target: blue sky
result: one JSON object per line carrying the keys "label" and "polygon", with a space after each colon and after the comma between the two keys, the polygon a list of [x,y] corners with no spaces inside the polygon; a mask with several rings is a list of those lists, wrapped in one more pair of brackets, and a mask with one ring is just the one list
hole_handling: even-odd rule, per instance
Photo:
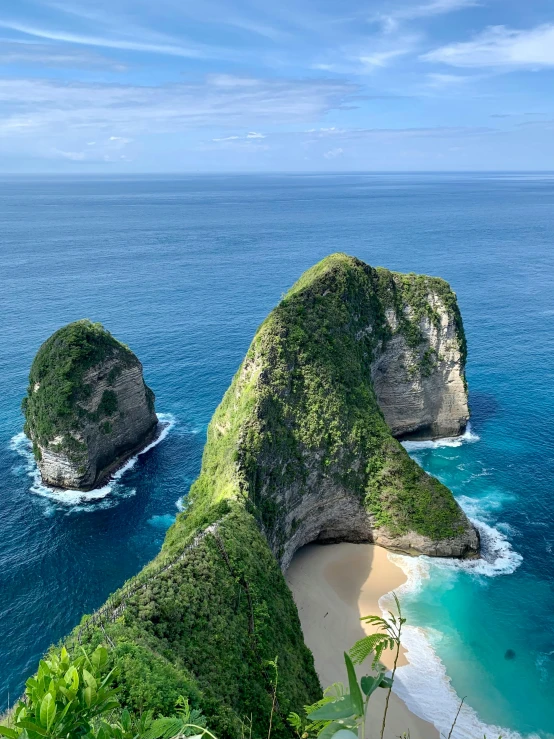
{"label": "blue sky", "polygon": [[46,0],[3,0],[0,7],[0,172],[159,172],[554,169],[554,2],[548,0],[277,0]]}

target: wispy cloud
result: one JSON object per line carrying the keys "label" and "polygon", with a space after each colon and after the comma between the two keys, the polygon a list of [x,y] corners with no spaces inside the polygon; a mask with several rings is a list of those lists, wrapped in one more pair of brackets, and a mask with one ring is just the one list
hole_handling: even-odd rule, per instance
{"label": "wispy cloud", "polygon": [[[69,84],[45,79],[0,79],[0,105],[4,113],[0,126],[0,143],[5,151],[20,146],[22,150],[32,149],[41,156],[54,156],[83,161],[109,156],[110,160],[137,136],[174,133],[199,137],[208,127],[223,132],[213,138],[213,146],[242,145],[260,150],[267,148],[266,137],[255,124],[291,125],[318,120],[329,111],[341,108],[360,88],[347,82],[324,80],[264,80],[221,75],[206,78],[203,83],[157,86],[73,83]],[[231,127],[242,127],[244,134],[223,133]]]}
{"label": "wispy cloud", "polygon": [[386,32],[391,32],[396,30],[400,22],[413,20],[451,13],[479,5],[478,0],[432,0],[431,2],[401,6],[388,12],[380,12],[371,17],[370,20],[380,23]]}
{"label": "wispy cloud", "polygon": [[422,56],[423,60],[431,62],[439,62],[457,67],[476,68],[484,67],[497,68],[533,68],[554,66],[554,24],[544,24],[529,30],[516,30],[501,26],[490,27],[469,41],[445,45]]}
{"label": "wispy cloud", "polygon": [[322,155],[327,159],[334,159],[344,154],[344,150],[340,147],[337,147],[326,152]]}
{"label": "wispy cloud", "polygon": [[219,55],[228,56],[234,56],[231,52],[224,53],[221,49],[218,53],[214,48],[198,46],[187,46],[174,43],[155,43],[139,39],[135,40],[106,36],[99,36],[75,33],[69,31],[46,28],[14,21],[0,20],[0,27],[9,30],[31,37],[54,41],[63,42],[79,45],[158,54],[185,58],[198,59]]}
{"label": "wispy cloud", "polygon": [[46,44],[34,42],[21,42],[3,41],[0,45],[0,65],[10,65],[43,66],[59,68],[69,68],[73,69],[82,68],[89,70],[106,69],[121,72],[128,68],[125,64],[87,50],[77,49],[58,44]]}

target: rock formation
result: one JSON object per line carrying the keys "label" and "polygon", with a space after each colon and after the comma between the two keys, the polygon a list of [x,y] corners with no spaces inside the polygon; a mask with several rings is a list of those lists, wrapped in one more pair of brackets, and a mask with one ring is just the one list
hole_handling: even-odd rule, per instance
{"label": "rock formation", "polygon": [[26,417],[25,431],[33,443],[33,449],[44,484],[68,489],[89,490],[101,484],[114,469],[152,440],[156,432],[157,420],[154,408],[154,394],[144,383],[141,363],[129,348],[119,342],[99,324],[81,320],[68,325],[54,333],[39,349],[30,371],[28,393],[22,406]]}
{"label": "rock formation", "polygon": [[304,274],[260,327],[242,365],[210,424],[201,476],[191,491],[191,498],[228,495],[247,500],[284,570],[299,547],[311,541],[372,541],[399,550],[436,556],[473,556],[479,549],[478,535],[446,487],[414,463],[393,436],[415,431],[432,435],[457,433],[464,427],[468,417],[464,372],[466,350],[462,324],[454,293],[443,280],[376,269],[341,253],[327,258]]}
{"label": "rock formation", "polygon": [[[475,556],[479,548],[479,537],[447,488],[416,465],[393,435],[408,431],[451,432],[467,418],[464,377],[465,341],[454,294],[442,280],[376,270],[353,257],[332,255],[304,274],[260,327],[244,360],[210,424],[200,475],[189,492],[187,507],[168,532],[161,553],[69,636],[69,646],[109,644],[122,704],[137,712],[170,713],[177,695],[185,696],[206,714],[209,726],[220,739],[234,739],[244,733],[246,716],[253,736],[266,736],[274,688],[267,660],[279,660],[279,697],[271,732],[275,739],[291,738],[285,716],[322,697],[311,656],[304,644],[298,614],[282,574],[297,548],[311,541],[372,541],[405,551],[448,556]],[[406,389],[411,382],[419,399],[411,406]],[[448,387],[451,378],[460,378],[463,392]],[[431,395],[432,381],[441,400]],[[396,397],[395,381],[404,388]]]}
{"label": "rock formation", "polygon": [[397,437],[408,436],[421,439],[455,436],[463,432],[469,418],[465,374],[466,348],[462,322],[454,294],[443,280],[416,275],[402,275],[379,270],[379,274],[386,291],[385,314],[390,336],[376,353],[372,365],[372,380],[378,403],[393,434]]}

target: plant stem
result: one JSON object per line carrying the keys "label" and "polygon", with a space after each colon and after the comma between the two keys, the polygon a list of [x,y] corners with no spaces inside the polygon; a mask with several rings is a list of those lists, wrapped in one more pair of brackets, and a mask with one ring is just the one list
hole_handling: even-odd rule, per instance
{"label": "plant stem", "polygon": [[465,700],[465,697],[463,697],[460,704],[454,720],[449,732],[447,739],[451,739],[452,734],[457,721],[461,710]]}
{"label": "plant stem", "polygon": [[380,739],[383,739],[386,723],[387,714],[388,710],[391,693],[398,661],[401,643],[400,640],[401,634],[402,622],[400,619],[398,630],[396,637],[396,642],[397,646],[396,651],[391,678],[391,686],[388,690],[386,700],[381,729]]}

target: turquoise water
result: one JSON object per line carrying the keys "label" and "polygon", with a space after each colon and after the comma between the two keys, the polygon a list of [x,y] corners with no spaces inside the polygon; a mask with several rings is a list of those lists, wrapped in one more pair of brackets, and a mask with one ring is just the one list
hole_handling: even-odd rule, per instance
{"label": "turquoise water", "polygon": [[[444,724],[456,691],[474,711],[463,714],[456,735],[476,737],[484,724],[545,737],[554,733],[554,452],[551,427],[554,414],[554,290],[553,286],[554,176],[544,175],[490,175],[383,175],[71,179],[13,179],[0,181],[2,303],[0,360],[0,706],[18,694],[42,652],[155,554],[199,468],[206,426],[260,322],[302,271],[330,252],[347,251],[374,265],[439,275],[449,280],[458,294],[468,337],[473,436],[456,445],[410,448],[419,463],[451,486],[470,515],[484,526],[487,561],[477,566],[439,565],[411,559],[410,582],[402,598],[411,624],[427,629],[407,633],[412,667],[402,671],[399,686],[412,704]],[[40,343],[61,324],[85,316],[101,322],[137,352],[169,426],[167,435],[97,497],[60,499],[36,483],[21,435],[20,405],[31,360]]]}

